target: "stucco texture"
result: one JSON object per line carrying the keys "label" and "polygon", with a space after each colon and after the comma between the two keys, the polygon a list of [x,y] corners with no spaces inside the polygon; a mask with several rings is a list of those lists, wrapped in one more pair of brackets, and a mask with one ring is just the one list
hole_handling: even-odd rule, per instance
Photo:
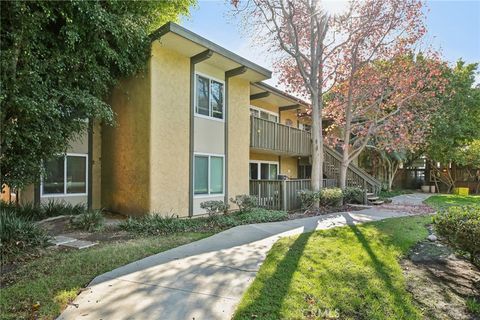
{"label": "stucco texture", "polygon": [[229,92],[228,96],[229,102],[228,119],[229,123],[228,128],[228,190],[229,198],[237,195],[249,193],[249,142],[250,138],[249,103],[250,88],[248,81],[233,77],[229,81]]}
{"label": "stucco texture", "polygon": [[102,154],[101,195],[103,207],[115,212],[120,212],[131,215],[140,215],[149,211],[149,185],[150,177],[149,172],[150,144],[150,76],[145,72],[121,81],[113,90],[109,101],[116,115],[116,126],[105,126],[102,130]]}
{"label": "stucco texture", "polygon": [[189,130],[190,98],[189,94],[190,80],[189,72],[190,68],[189,58],[162,47],[157,40],[152,47],[152,54],[150,66],[151,70],[151,135],[149,147],[151,151],[150,158],[150,177],[149,181],[150,191],[149,195],[150,207],[150,212],[154,212],[164,215],[172,215],[187,216],[189,201]]}

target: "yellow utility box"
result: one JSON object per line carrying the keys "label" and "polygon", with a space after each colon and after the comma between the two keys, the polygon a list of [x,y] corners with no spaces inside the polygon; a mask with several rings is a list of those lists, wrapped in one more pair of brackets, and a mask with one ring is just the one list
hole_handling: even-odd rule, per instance
{"label": "yellow utility box", "polygon": [[457,188],[454,188],[453,193],[459,195],[468,196],[469,194],[469,188],[461,187]]}

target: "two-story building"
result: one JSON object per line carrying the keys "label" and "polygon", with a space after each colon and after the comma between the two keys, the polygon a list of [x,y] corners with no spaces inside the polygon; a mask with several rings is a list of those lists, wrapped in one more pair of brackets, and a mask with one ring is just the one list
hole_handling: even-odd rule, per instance
{"label": "two-story building", "polygon": [[[168,23],[155,32],[151,47],[151,56],[145,71],[120,82],[112,91],[108,101],[116,115],[116,126],[105,126],[95,123],[80,141],[73,142],[66,155],[46,163],[47,174],[40,184],[21,191],[21,202],[67,201],[73,203],[84,202],[94,208],[101,208],[130,215],[157,213],[166,215],[191,216],[203,214],[200,203],[209,200],[226,200],[241,194],[255,194],[268,208],[276,196],[280,197],[281,178],[296,182],[289,190],[290,197],[295,197],[295,189],[309,187],[311,143],[309,118],[304,116],[309,106],[304,102],[262,82],[272,77],[270,71],[174,23]],[[325,185],[332,185],[338,177],[338,153],[326,148]],[[353,165],[349,173],[349,182],[373,188],[377,182]]]}

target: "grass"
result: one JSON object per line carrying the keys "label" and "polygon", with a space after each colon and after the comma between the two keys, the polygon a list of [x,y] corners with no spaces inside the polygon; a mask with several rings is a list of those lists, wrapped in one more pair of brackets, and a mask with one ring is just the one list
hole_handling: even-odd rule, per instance
{"label": "grass", "polygon": [[406,291],[405,282],[399,262],[399,258],[406,254],[410,247],[428,235],[426,224],[431,223],[431,217],[425,216],[389,219],[357,226],[344,227],[304,234],[279,240],[270,251],[255,280],[243,297],[234,315],[234,319],[346,319],[422,319],[421,311],[415,306],[410,294]]}
{"label": "grass", "polygon": [[73,300],[77,295],[80,289],[84,287],[96,276],[136,260],[209,236],[212,233],[186,233],[172,235],[165,237],[158,236],[133,239],[125,242],[105,244],[78,251],[53,251],[48,254],[22,266],[18,269],[7,275],[9,281],[13,281],[12,285],[1,289],[0,302],[0,319],[55,319],[68,302]]}
{"label": "grass", "polygon": [[440,209],[451,206],[477,205],[480,205],[480,196],[465,196],[450,194],[443,194],[441,195],[434,195],[425,200],[425,203],[432,207],[436,209]]}

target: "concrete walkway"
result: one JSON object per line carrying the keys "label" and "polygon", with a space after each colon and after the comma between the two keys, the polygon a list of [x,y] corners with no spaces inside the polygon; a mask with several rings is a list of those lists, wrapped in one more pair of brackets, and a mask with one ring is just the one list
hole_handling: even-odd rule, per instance
{"label": "concrete walkway", "polygon": [[[338,213],[315,217],[280,222],[246,225],[233,228],[204,239],[163,252],[132,263],[96,277],[58,319],[116,319],[208,320],[221,319],[230,319],[243,294],[253,280],[272,245],[280,238],[305,232],[395,217],[406,216],[411,214],[379,206],[359,211]],[[396,197],[393,203],[413,205],[419,205],[429,195],[423,194],[416,194]]]}

